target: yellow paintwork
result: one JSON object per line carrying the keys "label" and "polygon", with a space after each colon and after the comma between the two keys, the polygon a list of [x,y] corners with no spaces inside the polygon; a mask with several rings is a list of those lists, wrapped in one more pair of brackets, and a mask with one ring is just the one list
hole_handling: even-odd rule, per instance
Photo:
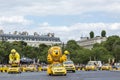
{"label": "yellow paintwork", "polygon": [[93,71],[98,69],[97,68],[95,65],[89,65],[91,64],[87,65],[86,64],[85,69],[86,71],[93,70]]}
{"label": "yellow paintwork", "polygon": [[13,65],[12,63],[10,67],[9,65],[7,72],[10,73],[21,73],[21,68],[19,64],[17,63],[13,63]]}
{"label": "yellow paintwork", "polygon": [[21,70],[22,72],[26,72],[26,69],[27,65],[21,65]]}
{"label": "yellow paintwork", "polygon": [[106,64],[102,66],[101,69],[102,70],[112,70],[112,66],[110,64]]}
{"label": "yellow paintwork", "polygon": [[120,71],[120,67],[118,68],[116,69]]}
{"label": "yellow paintwork", "polygon": [[63,56],[62,53],[61,47],[57,46],[54,46],[52,47],[48,50],[48,54],[47,59],[48,63],[51,64],[55,62],[59,62],[62,63],[62,62],[67,60],[67,56],[64,54]]}
{"label": "yellow paintwork", "polygon": [[[50,75],[59,75],[57,74],[62,75],[66,75],[67,72],[66,71],[65,67],[62,65],[61,67],[61,63],[62,63],[67,60],[67,58],[66,54],[63,54],[62,56],[62,52],[61,47],[57,46],[52,46],[48,51],[47,60],[49,64],[49,66],[47,68],[47,73]],[[58,67],[58,65],[59,65],[59,66]]]}
{"label": "yellow paintwork", "polygon": [[6,65],[0,65],[0,72],[7,72],[8,68],[8,66]]}
{"label": "yellow paintwork", "polygon": [[73,62],[74,61],[66,61],[64,62],[63,63],[64,68],[65,67],[67,71],[70,71],[75,72],[76,71],[75,66]]}
{"label": "yellow paintwork", "polygon": [[9,67],[7,71],[9,73],[21,73],[21,68],[19,67]]}
{"label": "yellow paintwork", "polygon": [[47,66],[42,66],[41,69],[43,71],[47,71]]}
{"label": "yellow paintwork", "polygon": [[65,68],[62,64],[58,63],[54,63],[54,64],[49,65],[47,69],[48,76],[49,75],[66,75],[67,73],[66,69]]}
{"label": "yellow paintwork", "polygon": [[42,71],[42,67],[40,65],[38,68],[38,71]]}
{"label": "yellow paintwork", "polygon": [[2,72],[7,72],[8,70],[8,68],[5,64],[2,68]]}
{"label": "yellow paintwork", "polygon": [[35,65],[28,65],[25,69],[26,72],[29,71],[33,72],[38,70],[36,69]]}

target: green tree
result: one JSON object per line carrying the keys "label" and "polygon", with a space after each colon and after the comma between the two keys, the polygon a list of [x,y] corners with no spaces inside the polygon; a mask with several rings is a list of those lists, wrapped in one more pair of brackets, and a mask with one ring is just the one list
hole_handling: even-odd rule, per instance
{"label": "green tree", "polygon": [[116,40],[113,45],[113,54],[117,62],[118,61],[120,60],[120,38]]}
{"label": "green tree", "polygon": [[89,33],[90,37],[90,38],[94,38],[94,32],[92,31]]}
{"label": "green tree", "polygon": [[70,51],[73,50],[77,50],[81,48],[76,42],[75,40],[69,40],[66,45],[65,49],[69,49]]}
{"label": "green tree", "polygon": [[115,57],[116,61],[119,61],[120,59],[120,45],[116,45],[113,50],[113,54]]}
{"label": "green tree", "polygon": [[69,40],[66,45],[65,48],[65,50],[68,50],[71,54],[71,56],[75,56],[71,53],[75,53],[73,52],[82,48],[77,44],[75,40]]}
{"label": "green tree", "polygon": [[46,45],[47,44],[40,44],[39,47],[39,53],[38,57],[40,61],[40,62],[44,62],[47,63],[47,59],[48,49],[51,47]]}
{"label": "green tree", "polygon": [[93,48],[97,47],[101,47],[101,44],[99,43],[95,43],[93,46]]}
{"label": "green tree", "polygon": [[90,61],[91,50],[82,48],[82,47],[77,44],[75,40],[69,40],[66,45],[65,48],[67,50],[70,52],[70,56],[71,60],[75,61],[73,62],[77,64],[78,63],[87,63],[88,61],[89,59]]}
{"label": "green tree", "polygon": [[113,51],[113,47],[115,46],[114,43],[117,42],[115,41],[119,39],[119,36],[116,35],[108,37],[105,44],[104,45],[105,48],[109,51]]}
{"label": "green tree", "polygon": [[1,63],[8,63],[8,56],[9,56],[12,45],[11,43],[5,41],[3,42],[4,41],[0,42],[0,56],[1,58],[0,59]]}
{"label": "green tree", "polygon": [[45,48],[48,47],[46,44],[40,44],[39,47],[40,52],[44,51]]}
{"label": "green tree", "polygon": [[92,59],[96,60],[100,60],[104,62],[108,62],[108,59],[111,58],[112,60],[113,57],[107,49],[103,47],[96,47],[92,49]]}
{"label": "green tree", "polygon": [[102,37],[106,37],[106,31],[104,30],[102,30],[101,35]]}

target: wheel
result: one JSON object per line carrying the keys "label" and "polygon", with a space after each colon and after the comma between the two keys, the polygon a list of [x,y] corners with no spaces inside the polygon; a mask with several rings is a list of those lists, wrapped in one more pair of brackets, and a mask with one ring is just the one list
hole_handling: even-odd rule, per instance
{"label": "wheel", "polygon": [[71,71],[75,73],[75,70]]}
{"label": "wheel", "polygon": [[10,72],[7,73],[10,74]]}

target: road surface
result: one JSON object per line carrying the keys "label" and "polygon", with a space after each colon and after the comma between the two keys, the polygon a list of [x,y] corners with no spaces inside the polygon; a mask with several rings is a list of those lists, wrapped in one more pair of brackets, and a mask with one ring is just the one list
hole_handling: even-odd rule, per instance
{"label": "road surface", "polygon": [[0,73],[0,80],[120,80],[120,71],[76,71],[76,73],[67,73],[67,75],[65,76],[48,76],[46,73],[46,71],[41,71],[43,72],[23,72],[20,74],[12,74],[4,73]]}

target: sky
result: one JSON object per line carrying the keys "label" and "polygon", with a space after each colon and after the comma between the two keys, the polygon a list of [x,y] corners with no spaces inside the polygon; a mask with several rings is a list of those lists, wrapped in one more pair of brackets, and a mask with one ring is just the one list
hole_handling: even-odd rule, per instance
{"label": "sky", "polygon": [[80,37],[89,37],[89,33],[92,31],[94,32],[95,36],[101,36],[101,31],[104,30],[106,31],[106,36],[118,35],[119,37],[120,33],[120,0],[0,0],[0,30],[3,30],[5,34],[10,32],[12,33],[15,31],[21,32],[26,31],[31,35],[33,35],[34,32],[36,32],[40,34],[54,33],[55,35],[55,37],[59,37],[60,38],[62,42],[67,42],[67,41],[72,39],[77,41],[80,40]]}

